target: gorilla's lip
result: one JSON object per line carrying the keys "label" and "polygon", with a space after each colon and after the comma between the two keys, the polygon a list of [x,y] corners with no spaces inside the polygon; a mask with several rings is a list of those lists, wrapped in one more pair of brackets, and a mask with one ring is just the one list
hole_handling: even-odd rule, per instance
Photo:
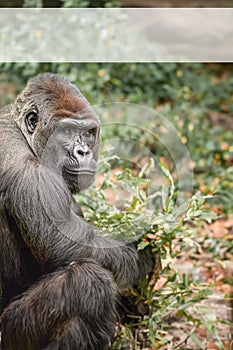
{"label": "gorilla's lip", "polygon": [[65,171],[71,174],[75,174],[76,175],[80,174],[84,175],[85,174],[90,175],[94,175],[95,173],[95,171],[91,169],[86,168],[76,169],[65,168]]}

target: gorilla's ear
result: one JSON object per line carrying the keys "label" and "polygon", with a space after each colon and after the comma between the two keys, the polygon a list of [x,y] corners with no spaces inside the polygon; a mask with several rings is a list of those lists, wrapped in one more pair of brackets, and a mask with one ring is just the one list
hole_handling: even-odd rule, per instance
{"label": "gorilla's ear", "polygon": [[27,129],[30,132],[28,133],[32,133],[34,132],[37,125],[38,119],[38,114],[34,111],[31,112],[26,115],[25,121]]}

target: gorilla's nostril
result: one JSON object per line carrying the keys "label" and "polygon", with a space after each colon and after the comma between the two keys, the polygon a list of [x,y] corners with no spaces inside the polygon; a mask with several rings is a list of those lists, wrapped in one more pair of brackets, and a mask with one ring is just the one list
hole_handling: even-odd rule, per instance
{"label": "gorilla's nostril", "polygon": [[86,153],[82,150],[78,150],[77,153],[79,155],[84,156],[85,154]]}

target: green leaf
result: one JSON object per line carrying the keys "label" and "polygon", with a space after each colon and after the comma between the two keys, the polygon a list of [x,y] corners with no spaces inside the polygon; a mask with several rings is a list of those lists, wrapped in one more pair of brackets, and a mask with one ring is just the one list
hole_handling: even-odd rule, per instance
{"label": "green leaf", "polygon": [[193,332],[190,336],[193,342],[197,345],[199,349],[202,349],[203,347],[203,345],[199,338],[198,338]]}
{"label": "green leaf", "polygon": [[142,250],[149,245],[149,242],[147,241],[143,241],[139,243],[137,248],[139,249],[137,250]]}

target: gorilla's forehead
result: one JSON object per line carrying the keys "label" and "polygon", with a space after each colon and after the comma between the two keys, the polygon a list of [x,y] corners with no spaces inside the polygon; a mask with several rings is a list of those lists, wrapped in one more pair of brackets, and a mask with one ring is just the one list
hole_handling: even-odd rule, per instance
{"label": "gorilla's forehead", "polygon": [[52,101],[55,106],[53,106],[57,111],[62,110],[66,110],[73,113],[77,113],[77,112],[81,111],[85,112],[85,110],[87,111],[91,109],[90,105],[81,93],[73,94],[75,93],[58,94],[58,90],[55,99],[54,97]]}
{"label": "gorilla's forehead", "polygon": [[68,122],[73,123],[74,123],[74,126],[79,124],[80,126],[85,125],[91,124],[91,122],[94,126],[92,127],[96,127],[100,125],[100,122],[98,116],[93,109],[89,106],[87,106],[87,108],[74,111],[67,109],[55,109],[53,116],[52,114],[52,118],[55,122],[55,120],[60,123],[64,123],[67,124]]}
{"label": "gorilla's forehead", "polygon": [[[48,109],[53,112],[51,116],[52,118],[59,121],[60,120],[69,119],[82,121],[87,120],[94,120],[99,126],[99,119],[97,115],[93,109],[81,93],[76,94],[70,93],[62,94],[58,95],[58,91],[56,91],[56,97],[51,100],[48,97],[44,105],[46,104]],[[45,114],[43,119],[49,116]],[[41,108],[44,109],[44,107]]]}
{"label": "gorilla's forehead", "polygon": [[57,95],[57,98],[52,100],[52,111],[53,109],[55,115],[62,116],[62,118],[77,119],[81,120],[88,119],[92,119],[97,121],[95,122],[99,122],[99,119],[97,115],[93,109],[88,102],[80,92],[76,94],[72,93],[69,93]]}
{"label": "gorilla's forehead", "polygon": [[89,117],[90,118],[86,118],[80,119],[81,118],[75,119],[70,119],[66,118],[61,120],[59,123],[59,127],[66,127],[68,126],[72,128],[85,129],[92,129],[97,128],[99,124],[96,121]]}

